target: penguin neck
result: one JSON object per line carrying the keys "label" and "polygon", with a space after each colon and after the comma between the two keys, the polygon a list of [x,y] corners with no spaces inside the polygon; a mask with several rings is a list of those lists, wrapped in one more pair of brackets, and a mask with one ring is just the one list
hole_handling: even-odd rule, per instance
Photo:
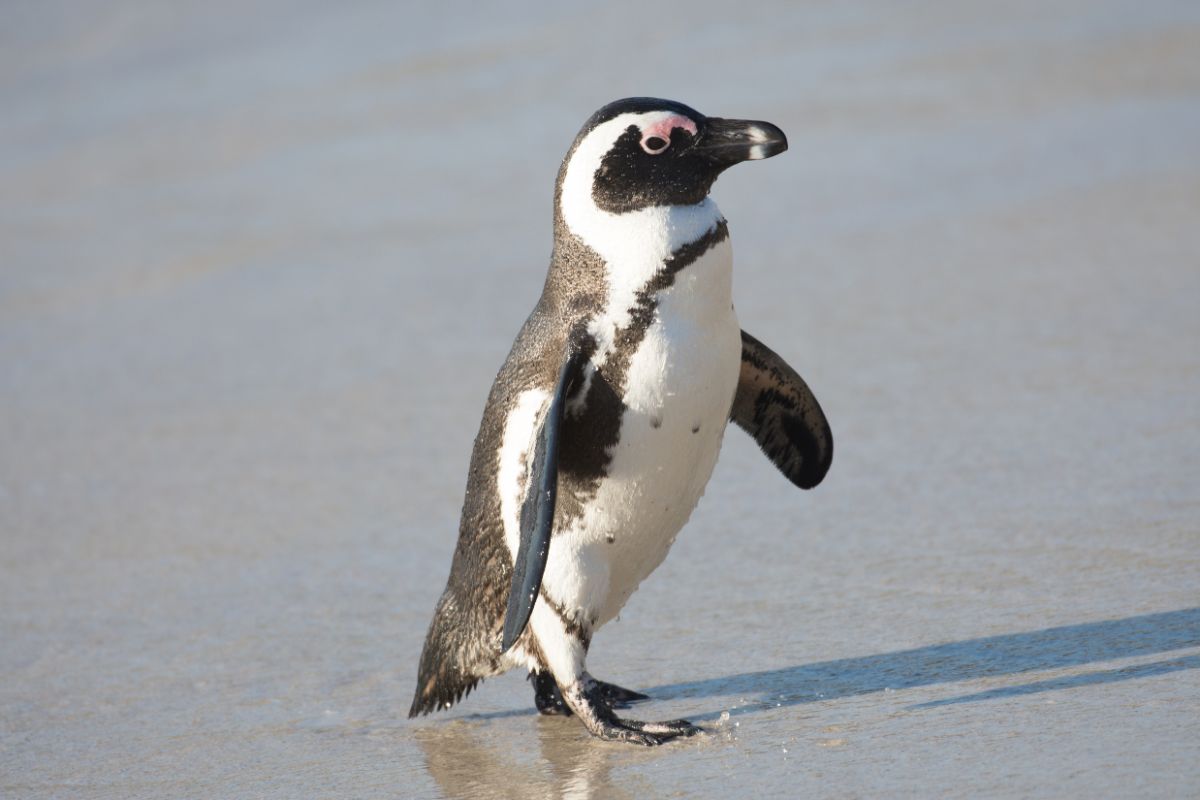
{"label": "penguin neck", "polygon": [[652,277],[675,252],[711,232],[723,219],[720,209],[710,197],[695,205],[652,206],[618,214],[605,211],[597,207],[588,194],[583,202],[569,194],[565,185],[559,210],[566,228],[603,259],[611,272],[627,273],[630,280],[640,284]]}
{"label": "penguin neck", "polygon": [[[591,197],[589,179],[587,192],[572,191],[569,173],[563,184],[558,211],[562,226],[598,256],[603,264],[606,293],[603,313],[618,327],[624,327],[626,314],[636,306],[639,293],[645,291],[659,274],[665,270],[674,254],[718,230],[725,221],[715,202],[710,197],[695,205],[653,206],[619,214],[608,212],[597,207]],[[718,294],[729,295],[731,276],[726,269],[724,275],[714,277],[723,285],[710,287]]]}

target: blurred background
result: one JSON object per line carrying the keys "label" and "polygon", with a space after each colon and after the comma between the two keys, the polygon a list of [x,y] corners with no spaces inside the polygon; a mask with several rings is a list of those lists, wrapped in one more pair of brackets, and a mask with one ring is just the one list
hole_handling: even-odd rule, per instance
{"label": "blurred background", "polygon": [[[0,6],[0,796],[129,797],[1186,796],[1200,782],[1200,313],[1200,3],[1123,1],[593,4],[71,3],[46,0]],[[736,303],[743,326],[785,356],[809,381],[830,417],[838,447],[829,479],[812,493],[795,492],[739,431],[731,431],[709,491],[667,561],[593,644],[594,674],[655,695],[643,718],[692,717],[713,734],[651,752],[594,744],[576,722],[536,718],[523,675],[491,680],[452,712],[415,723],[405,719],[426,624],[449,568],[471,444],[490,382],[540,290],[550,251],[553,177],[580,124],[600,105],[631,94],[676,98],[709,115],[771,120],[790,136],[785,156],[732,169],[713,189],[734,238]]]}

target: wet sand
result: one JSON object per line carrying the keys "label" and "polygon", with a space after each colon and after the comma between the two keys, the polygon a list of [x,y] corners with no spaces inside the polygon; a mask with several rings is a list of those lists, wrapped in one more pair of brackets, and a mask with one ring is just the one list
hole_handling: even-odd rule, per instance
{"label": "wet sand", "polygon": [[[592,6],[410,9],[378,2],[336,12],[324,4],[195,4],[187,9],[47,3],[5,7],[0,39],[0,797],[1185,797],[1200,787],[1200,148],[1200,5],[1083,1],[1009,4],[913,3],[730,5],[699,2],[603,9]],[[448,714],[406,721],[420,645],[453,549],[469,450],[489,383],[545,278],[553,176],[576,129],[598,105],[632,93],[675,97],[713,115],[768,119],[789,133],[788,154],[730,171],[714,189],[734,237],[737,308],[744,327],[786,356],[812,384],[832,422],[838,449],[826,484],[798,493],[733,429],[708,492],[666,562],[592,645],[594,674],[653,694],[640,716],[698,720],[710,735],[650,751],[591,742],[576,722],[536,717],[529,686],[515,673],[488,682]]]}

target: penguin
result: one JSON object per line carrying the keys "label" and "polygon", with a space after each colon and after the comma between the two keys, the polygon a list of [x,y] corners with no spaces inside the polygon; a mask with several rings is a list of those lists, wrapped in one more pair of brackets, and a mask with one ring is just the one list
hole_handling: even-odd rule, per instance
{"label": "penguin", "polygon": [[582,127],[561,164],[554,190],[553,251],[542,293],[492,385],[472,454],[459,534],[447,584],[437,604],[421,656],[410,718],[454,705],[486,678],[517,667],[528,670],[540,713],[574,715],[597,738],[652,746],[701,731],[685,719],[646,723],[616,714],[647,695],[593,678],[585,667],[594,633],[615,617],[642,581],[660,564],[705,490],[730,419],[748,433],[790,482],[806,490],[819,484],[832,464],[832,434],[824,413],[804,380],[777,354],[740,328],[732,302],[732,259],[727,222],[708,193],[720,173],[739,162],[770,158],[788,149],[784,132],[765,122],[707,117],[679,102],[653,98],[626,98],[599,108]]}

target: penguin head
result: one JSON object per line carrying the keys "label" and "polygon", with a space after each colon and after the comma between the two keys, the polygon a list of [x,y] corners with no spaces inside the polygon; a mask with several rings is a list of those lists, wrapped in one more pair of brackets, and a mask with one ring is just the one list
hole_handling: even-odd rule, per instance
{"label": "penguin head", "polygon": [[627,98],[603,106],[585,123],[564,160],[558,176],[558,200],[581,201],[585,192],[597,209],[616,215],[651,207],[695,205],[704,201],[716,179],[724,170],[742,161],[769,158],[787,149],[786,137],[778,127],[766,122],[707,117],[679,102],[653,98]]}

